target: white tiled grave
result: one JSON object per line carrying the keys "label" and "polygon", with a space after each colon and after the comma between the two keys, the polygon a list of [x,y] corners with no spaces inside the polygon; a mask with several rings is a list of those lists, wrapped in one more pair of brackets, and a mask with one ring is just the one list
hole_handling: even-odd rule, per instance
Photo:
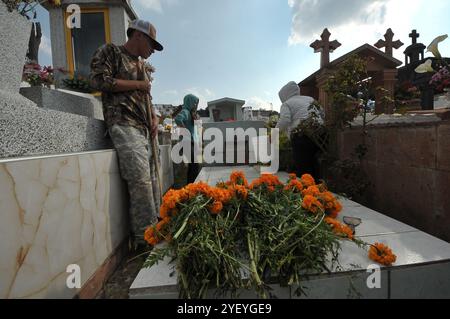
{"label": "white tiled grave", "polygon": [[[335,266],[331,274],[323,274],[312,277],[302,284],[308,296],[303,298],[327,299],[362,298],[372,299],[425,298],[450,298],[450,244],[345,198],[338,198],[343,206],[343,210],[339,217],[340,221],[345,216],[362,218],[362,224],[356,228],[356,236],[369,243],[381,242],[388,245],[397,256],[397,262],[391,267],[381,267],[381,288],[368,289],[366,282],[372,274],[367,271],[367,266],[375,264],[367,256],[367,252],[348,241],[343,241],[339,259],[339,267]],[[130,298],[141,298],[150,299],[178,297],[177,278],[173,263],[168,258],[153,267],[141,270],[130,288]],[[240,167],[207,167],[202,170],[196,181],[204,181],[211,185],[221,181],[227,181],[232,171],[239,170],[244,172],[249,182],[258,177],[259,173],[257,169],[247,166]],[[277,285],[271,285],[272,293],[278,298],[286,299],[297,298],[295,293],[296,287],[281,287]],[[255,293],[248,291],[242,291],[239,298],[256,298]],[[280,180],[284,181],[288,180],[288,174],[279,172]],[[212,289],[209,296],[214,297]]]}

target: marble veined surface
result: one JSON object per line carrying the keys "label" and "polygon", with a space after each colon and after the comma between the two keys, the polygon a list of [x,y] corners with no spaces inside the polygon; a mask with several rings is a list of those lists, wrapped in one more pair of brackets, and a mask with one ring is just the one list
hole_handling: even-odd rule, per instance
{"label": "marble veined surface", "polygon": [[126,190],[120,178],[117,159],[114,151],[101,151],[80,154],[0,161],[0,298],[72,298],[79,290],[67,288],[66,281],[70,273],[66,272],[68,265],[75,264],[80,265],[81,285],[85,283],[104,262],[124,238],[128,232]]}

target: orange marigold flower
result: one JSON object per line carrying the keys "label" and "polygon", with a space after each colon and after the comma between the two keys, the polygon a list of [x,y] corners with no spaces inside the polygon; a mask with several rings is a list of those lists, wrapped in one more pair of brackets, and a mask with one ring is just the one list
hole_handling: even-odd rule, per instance
{"label": "orange marigold flower", "polygon": [[333,202],[335,199],[334,195],[331,192],[327,191],[328,192],[324,192],[320,194],[321,199],[323,199],[323,201],[328,202]]}
{"label": "orange marigold flower", "polygon": [[229,182],[224,183],[226,182],[218,182],[216,185],[216,187],[226,189],[228,185],[231,185],[231,183]]}
{"label": "orange marigold flower", "polygon": [[330,217],[336,218],[342,210],[343,208],[341,204],[336,200],[335,200],[331,209],[328,213]]}
{"label": "orange marigold flower", "polygon": [[160,232],[166,224],[166,221],[165,223],[163,219],[162,222],[161,220],[158,224],[157,222],[156,229],[159,233]]}
{"label": "orange marigold flower", "polygon": [[309,174],[304,174],[303,176],[302,174],[301,180],[302,184],[306,186],[307,187],[315,185],[315,181],[313,177]]}
{"label": "orange marigold flower", "polygon": [[262,185],[271,186],[275,186],[282,185],[282,184],[277,176],[272,174],[262,174],[261,177],[253,181],[250,186],[250,189],[253,189],[258,187]]}
{"label": "orange marigold flower", "polygon": [[319,195],[320,193],[320,191],[318,187],[314,185],[315,186],[310,186],[305,190],[302,191],[302,194],[303,196],[310,195],[315,197]]}
{"label": "orange marigold flower", "polygon": [[296,180],[297,179],[297,175],[295,173],[291,173],[290,175],[289,173],[289,179],[292,180]]}
{"label": "orange marigold flower", "polygon": [[369,258],[374,261],[386,266],[390,266],[394,263],[395,263],[397,257],[388,246],[385,245],[380,243],[376,243],[370,247],[369,252]]}
{"label": "orange marigold flower", "polygon": [[332,227],[334,233],[339,236],[342,236],[351,240],[353,240],[354,237],[352,229],[346,225],[345,225],[341,223],[335,219],[330,217],[327,217],[323,220]]}
{"label": "orange marigold flower", "polygon": [[246,200],[248,196],[248,191],[246,187],[242,185],[235,185],[233,188],[236,195],[239,195],[242,199]]}
{"label": "orange marigold flower", "polygon": [[313,196],[309,195],[307,195],[303,198],[302,207],[305,209],[313,213],[317,213],[319,209],[321,210],[323,209],[323,205]]}
{"label": "orange marigold flower", "polygon": [[154,226],[151,226],[147,228],[144,234],[144,240],[148,243],[153,246],[157,244],[159,240],[158,239],[156,235]]}
{"label": "orange marigold flower", "polygon": [[248,183],[246,179],[245,174],[241,171],[234,171],[230,176],[230,182],[234,184],[241,185],[245,185],[243,186],[248,187]]}
{"label": "orange marigold flower", "polygon": [[289,181],[288,185],[285,186],[284,190],[291,190],[301,192],[303,190],[303,186],[301,182],[300,181],[296,179],[293,179]]}
{"label": "orange marigold flower", "polygon": [[223,209],[223,205],[222,202],[218,201],[214,201],[214,202],[209,208],[211,212],[211,213],[215,214],[219,214],[222,210]]}
{"label": "orange marigold flower", "polygon": [[170,212],[169,208],[163,203],[160,208],[160,216],[161,218],[165,218],[169,216],[169,212]]}

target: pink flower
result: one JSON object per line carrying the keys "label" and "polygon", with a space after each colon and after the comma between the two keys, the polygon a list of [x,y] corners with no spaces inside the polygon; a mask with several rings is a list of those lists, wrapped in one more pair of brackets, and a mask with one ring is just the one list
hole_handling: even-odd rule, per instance
{"label": "pink flower", "polygon": [[49,73],[53,73],[54,71],[52,67],[50,66],[46,66],[42,69],[45,71]]}

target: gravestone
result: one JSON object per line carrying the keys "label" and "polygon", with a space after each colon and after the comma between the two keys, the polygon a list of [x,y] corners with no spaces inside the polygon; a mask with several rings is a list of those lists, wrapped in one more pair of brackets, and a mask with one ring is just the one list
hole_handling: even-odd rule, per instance
{"label": "gravestone", "polygon": [[406,48],[404,52],[405,56],[405,66],[399,68],[398,77],[400,83],[407,81],[409,81],[420,89],[421,93],[421,106],[422,110],[434,110],[434,89],[429,83],[432,77],[432,73],[426,73],[420,74],[415,72],[416,68],[427,60],[429,59],[433,61],[433,66],[436,66],[436,58],[424,58],[424,51],[426,47],[424,44],[416,42],[420,36],[417,30],[413,30],[409,36],[412,40],[412,44]]}
{"label": "gravestone", "polygon": [[[371,244],[377,242],[387,244],[397,256],[397,261],[393,266],[389,267],[380,266],[381,288],[372,289],[367,284],[370,274],[368,270],[375,263],[369,259],[366,252],[349,241],[343,241],[337,265],[328,265],[332,273],[313,274],[310,279],[302,282],[308,294],[302,298],[327,299],[338,299],[351,298],[351,285],[360,298],[367,299],[432,298],[450,298],[450,244],[345,198],[338,198],[344,207],[339,219],[342,223],[344,216],[362,218],[362,224],[356,228],[356,236]],[[174,262],[170,258],[166,258],[150,268],[143,268],[139,273],[130,288],[130,298],[137,299],[173,299],[178,298],[178,280]],[[255,169],[248,166],[236,167],[209,167],[202,170],[197,179],[212,185],[227,180],[233,170],[242,170],[250,182],[261,175]],[[273,283],[272,292],[277,298],[284,299],[298,298],[293,292],[299,286],[283,287]],[[239,299],[257,298],[256,294],[252,291],[242,290]],[[288,178],[287,173],[279,172],[279,179],[285,182]],[[213,288],[208,293],[208,298],[216,298]]]}

